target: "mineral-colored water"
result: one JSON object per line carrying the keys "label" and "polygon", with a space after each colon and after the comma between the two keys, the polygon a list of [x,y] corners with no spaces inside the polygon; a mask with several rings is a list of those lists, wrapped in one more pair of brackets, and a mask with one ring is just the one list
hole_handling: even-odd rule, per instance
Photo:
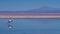
{"label": "mineral-colored water", "polygon": [[10,19],[5,18],[7,19],[2,19],[1,17],[0,22],[0,34],[60,34],[60,18],[23,18],[25,19],[21,18],[17,19],[11,19],[13,20],[12,25],[13,27],[12,28],[8,28],[8,20]]}

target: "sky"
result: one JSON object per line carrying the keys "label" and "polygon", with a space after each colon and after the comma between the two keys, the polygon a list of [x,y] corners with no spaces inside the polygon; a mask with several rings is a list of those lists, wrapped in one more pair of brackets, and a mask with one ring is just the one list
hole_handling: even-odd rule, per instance
{"label": "sky", "polygon": [[35,9],[46,6],[51,7],[60,8],[60,0],[0,0],[0,11],[15,11],[24,10],[28,10]]}

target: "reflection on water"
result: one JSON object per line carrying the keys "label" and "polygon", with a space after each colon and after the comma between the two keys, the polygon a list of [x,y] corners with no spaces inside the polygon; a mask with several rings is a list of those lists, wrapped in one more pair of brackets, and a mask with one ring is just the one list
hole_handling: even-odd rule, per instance
{"label": "reflection on water", "polygon": [[12,24],[13,26],[13,28],[9,29],[8,26],[8,19],[0,19],[0,34],[60,34],[60,18],[54,18],[48,19],[50,18],[45,19],[47,18],[43,19],[41,18],[39,19],[35,18],[37,19],[33,18],[31,19],[27,18],[23,19],[22,18],[20,19],[12,19],[14,20]]}

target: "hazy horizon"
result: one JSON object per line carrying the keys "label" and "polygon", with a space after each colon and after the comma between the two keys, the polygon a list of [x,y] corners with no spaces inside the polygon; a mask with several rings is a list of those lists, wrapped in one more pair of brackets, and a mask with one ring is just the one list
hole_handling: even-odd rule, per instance
{"label": "hazy horizon", "polygon": [[23,11],[21,10],[25,11],[28,10],[37,9],[44,6],[57,8],[60,8],[60,0],[0,0],[0,11]]}

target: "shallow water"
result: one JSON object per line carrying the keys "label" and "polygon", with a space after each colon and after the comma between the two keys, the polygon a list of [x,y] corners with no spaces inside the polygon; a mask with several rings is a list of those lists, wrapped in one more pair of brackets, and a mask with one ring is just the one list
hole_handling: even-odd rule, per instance
{"label": "shallow water", "polygon": [[0,34],[60,34],[60,18],[38,18],[40,19],[36,18],[28,18],[22,19],[23,18],[19,19],[12,19],[13,21],[12,26],[13,24],[13,28],[9,29],[8,26],[8,19],[0,19]]}

